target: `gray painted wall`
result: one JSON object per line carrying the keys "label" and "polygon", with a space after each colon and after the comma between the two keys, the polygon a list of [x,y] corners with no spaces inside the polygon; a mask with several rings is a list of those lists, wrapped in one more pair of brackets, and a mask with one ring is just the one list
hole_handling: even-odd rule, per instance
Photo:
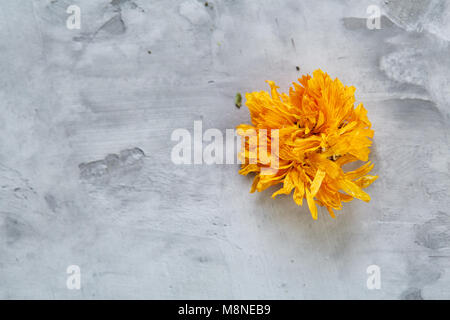
{"label": "gray painted wall", "polygon": [[[94,298],[201,298],[346,299],[450,298],[449,126],[450,116],[450,4],[443,0],[413,1],[319,1],[315,0],[207,1],[184,0],[180,1],[61,1],[0,1],[0,298],[90,299]],[[248,109],[234,107],[235,93],[267,89],[266,79],[275,80],[284,92],[301,73],[310,73],[318,67],[357,89],[357,101],[364,102],[376,133],[371,156],[379,179],[368,189],[373,201],[347,203],[335,221],[321,208],[318,221],[313,221],[306,207],[297,207],[290,197],[270,198],[271,191],[249,195],[251,178],[238,175],[238,165],[174,165],[170,159],[172,131],[177,128],[193,129],[194,120],[202,120],[204,128],[228,129],[249,120]],[[369,30],[366,25],[367,6],[378,3],[383,13],[380,30]],[[81,267],[81,290],[66,289],[66,267],[73,264]],[[81,7],[81,30],[66,29],[67,7],[73,3]],[[368,290],[366,268],[375,263],[381,270],[381,290]]]}

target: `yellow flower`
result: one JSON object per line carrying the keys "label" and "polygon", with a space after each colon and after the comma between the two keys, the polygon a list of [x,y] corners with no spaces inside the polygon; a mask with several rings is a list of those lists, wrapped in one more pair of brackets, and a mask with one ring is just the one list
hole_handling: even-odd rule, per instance
{"label": "yellow flower", "polygon": [[361,103],[355,108],[354,86],[344,86],[339,79],[332,80],[329,75],[320,70],[313,71],[313,76],[304,76],[290,88],[289,94],[279,93],[274,82],[268,80],[271,90],[271,94],[265,91],[246,93],[246,104],[250,112],[252,125],[242,124],[237,127],[238,134],[242,136],[242,148],[239,154],[242,164],[240,174],[257,173],[250,192],[262,191],[274,185],[282,184],[281,188],[272,195],[289,194],[293,191],[293,199],[299,206],[306,199],[312,218],[317,219],[317,204],[325,206],[331,216],[335,217],[333,209],[340,210],[343,202],[347,202],[357,198],[367,202],[371,199],[368,194],[362,190],[376,180],[378,176],[368,175],[373,166],[369,161],[356,170],[348,172],[343,171],[342,166],[347,163],[359,160],[368,161],[374,131],[368,118],[366,110]]}

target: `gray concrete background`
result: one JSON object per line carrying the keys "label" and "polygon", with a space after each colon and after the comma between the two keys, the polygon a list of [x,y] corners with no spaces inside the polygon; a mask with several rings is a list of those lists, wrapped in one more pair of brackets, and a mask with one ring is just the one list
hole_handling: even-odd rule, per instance
{"label": "gray concrete background", "polygon": [[[449,126],[450,94],[450,4],[443,0],[411,1],[319,1],[315,0],[207,1],[184,0],[178,1],[68,1],[0,1],[0,298],[88,299],[103,298],[250,298],[292,299],[315,298],[421,299],[450,298]],[[247,108],[234,108],[235,93],[267,89],[266,79],[275,80],[284,92],[301,73],[310,73],[318,67],[357,89],[357,101],[364,102],[376,133],[371,157],[379,178],[368,190],[373,200],[368,204],[358,201],[347,203],[335,221],[321,208],[318,221],[313,221],[306,207],[297,207],[289,196],[271,200],[270,193],[248,194],[252,179],[238,175],[238,165],[175,165],[170,162],[171,132],[178,127],[192,130],[194,120],[203,120],[203,128],[231,128],[250,119]],[[366,28],[367,8],[371,4],[379,5],[383,14],[380,31]],[[73,263],[81,267],[81,290],[66,289],[66,268]],[[366,268],[373,263],[381,267],[381,290],[366,289]],[[74,3],[81,8],[81,30],[66,29],[67,7]]]}

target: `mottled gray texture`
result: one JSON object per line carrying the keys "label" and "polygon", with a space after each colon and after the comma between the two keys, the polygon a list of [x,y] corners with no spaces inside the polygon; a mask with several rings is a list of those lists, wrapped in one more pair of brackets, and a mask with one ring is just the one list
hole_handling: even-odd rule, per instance
{"label": "mottled gray texture", "polygon": [[[419,299],[450,298],[450,177],[449,173],[450,69],[450,4],[444,0],[379,2],[383,13],[380,31],[366,28],[367,6],[379,1],[321,1],[314,0],[208,1],[209,5],[193,0],[171,1],[68,1],[10,1],[0,1],[0,107],[0,298],[246,298]],[[175,165],[170,162],[171,132],[178,127],[192,130],[194,120],[203,120],[203,127],[225,129],[250,120],[247,109],[234,107],[235,93],[267,89],[266,79],[276,80],[283,91],[302,73],[309,73],[319,67],[357,89],[357,100],[365,103],[376,133],[371,156],[380,179],[369,188],[371,203],[349,202],[334,221],[320,208],[318,221],[313,221],[306,207],[298,208],[289,196],[271,200],[270,191],[249,195],[251,179],[237,174],[238,165]],[[80,291],[66,289],[66,267],[72,264],[81,266],[82,282]],[[381,290],[366,289],[366,268],[372,264],[381,266]],[[72,4],[81,6],[81,30],[66,29],[67,7]]]}

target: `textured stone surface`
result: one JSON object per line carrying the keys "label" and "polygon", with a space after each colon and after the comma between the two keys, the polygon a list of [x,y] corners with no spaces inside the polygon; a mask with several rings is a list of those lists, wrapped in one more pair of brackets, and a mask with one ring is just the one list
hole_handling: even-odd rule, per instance
{"label": "textured stone surface", "polygon": [[[88,1],[0,1],[0,106],[0,298],[326,298],[411,299],[450,298],[450,178],[449,174],[450,54],[450,5],[444,0],[379,2],[383,14],[380,31],[366,28],[367,6],[378,1],[266,1],[208,1],[208,7],[201,1]],[[179,128],[193,129],[194,120],[202,120],[204,128],[228,129],[249,120],[248,109],[234,107],[235,93],[267,89],[266,79],[277,81],[283,91],[302,73],[309,73],[318,67],[357,89],[357,100],[365,103],[376,133],[372,155],[379,180],[370,187],[371,203],[348,202],[335,221],[320,209],[318,222],[312,220],[307,208],[298,208],[289,196],[271,200],[269,192],[249,194],[251,179],[237,174],[238,165],[174,165],[170,160],[172,130]],[[66,289],[66,268],[73,263],[81,267],[81,290]],[[366,268],[374,263],[381,268],[381,290],[366,289]],[[74,3],[81,8],[81,30],[66,29],[67,7]]]}

